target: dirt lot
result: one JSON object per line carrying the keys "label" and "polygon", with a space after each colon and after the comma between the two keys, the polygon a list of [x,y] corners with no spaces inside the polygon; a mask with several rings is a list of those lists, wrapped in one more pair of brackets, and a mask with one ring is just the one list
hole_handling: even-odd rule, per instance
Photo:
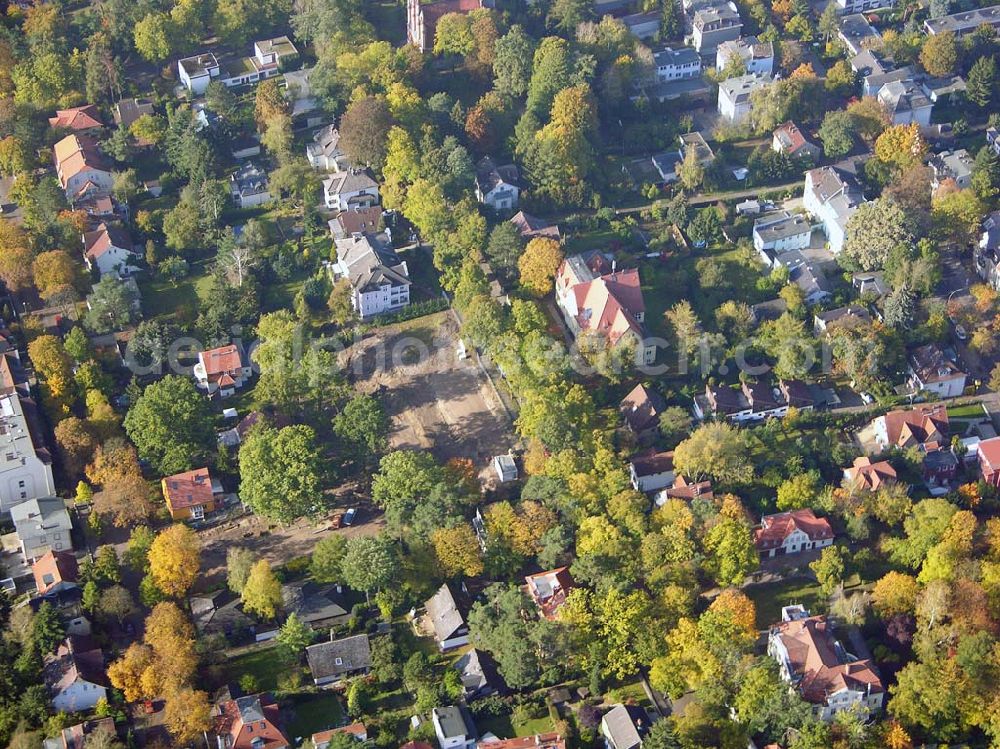
{"label": "dirt lot", "polygon": [[457,324],[450,312],[444,312],[386,328],[355,344],[346,352],[347,364],[358,388],[365,392],[380,391],[391,417],[390,445],[394,449],[430,450],[441,461],[456,457],[470,458],[481,468],[485,468],[492,456],[505,453],[514,445],[511,424],[491,385],[472,358],[459,362],[457,355]]}

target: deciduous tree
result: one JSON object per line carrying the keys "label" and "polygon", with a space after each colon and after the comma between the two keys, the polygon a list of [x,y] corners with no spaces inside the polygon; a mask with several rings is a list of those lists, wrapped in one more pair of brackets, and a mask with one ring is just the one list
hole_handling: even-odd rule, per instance
{"label": "deciduous tree", "polygon": [[200,544],[196,533],[185,525],[176,524],[159,533],[149,549],[149,572],[157,588],[170,597],[180,598],[184,596],[196,579],[200,564]]}
{"label": "deciduous tree", "polygon": [[323,473],[321,456],[316,445],[315,432],[306,425],[294,425],[278,430],[267,428],[254,431],[243,444],[240,450],[240,496],[259,514],[284,523],[315,511],[321,506],[322,477]]}
{"label": "deciduous tree", "polygon": [[474,578],[483,572],[483,564],[478,539],[472,528],[466,522],[449,528],[438,529],[431,534],[431,541],[443,574],[448,577],[454,577],[460,574]]}
{"label": "deciduous tree", "polygon": [[263,619],[270,620],[275,617],[282,600],[281,591],[281,585],[267,561],[262,559],[256,562],[251,569],[241,592],[244,608],[248,611],[254,613]]}

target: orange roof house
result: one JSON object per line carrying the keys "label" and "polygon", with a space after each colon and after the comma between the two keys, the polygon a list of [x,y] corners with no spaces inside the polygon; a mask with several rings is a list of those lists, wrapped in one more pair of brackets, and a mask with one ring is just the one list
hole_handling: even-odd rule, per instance
{"label": "orange roof house", "polygon": [[32,564],[32,571],[35,581],[38,594],[44,595],[77,586],[79,571],[78,563],[74,553],[67,551],[61,551],[55,552],[50,550]]}
{"label": "orange roof house", "polygon": [[566,749],[565,738],[558,733],[553,732],[509,739],[488,739],[478,742],[477,749]]}
{"label": "orange roof house", "polygon": [[266,693],[262,693],[224,702],[219,707],[219,715],[216,720],[216,732],[225,742],[226,749],[286,749],[292,745],[284,733],[281,725],[280,710],[273,696]]}
{"label": "orange roof house", "polygon": [[867,457],[860,457],[855,459],[853,466],[844,470],[844,480],[854,488],[858,488],[875,491],[887,482],[897,481],[897,475],[895,469],[886,461],[881,461],[874,463]]}
{"label": "orange roof house", "polygon": [[222,487],[211,479],[208,468],[200,468],[163,478],[161,482],[162,491],[172,518],[176,520],[201,519],[208,513],[215,511],[222,503]]}
{"label": "orange roof house", "polygon": [[876,442],[883,450],[894,446],[903,449],[922,445],[929,442],[946,443],[949,432],[949,419],[946,406],[939,403],[918,406],[910,410],[901,409],[889,412],[875,419],[872,424]]}
{"label": "orange roof house", "polygon": [[757,550],[762,557],[773,557],[777,555],[795,553],[827,546],[833,543],[834,534],[829,522],[823,518],[817,518],[811,509],[806,508],[794,511],[762,516],[761,527],[755,530],[754,539]]}
{"label": "orange roof house", "polygon": [[199,386],[211,395],[219,394],[223,397],[233,394],[251,376],[252,368],[246,364],[242,351],[234,343],[198,353],[198,361],[193,370]]}
{"label": "orange roof house", "polygon": [[883,704],[885,691],[876,667],[870,658],[852,654],[835,637],[830,624],[825,616],[810,616],[802,606],[789,606],[782,610],[783,621],[770,630],[768,644],[768,654],[778,662],[782,678],[793,685],[806,702],[811,703],[817,718],[830,720],[837,712],[854,708],[865,714],[878,712]]}
{"label": "orange roof house", "polygon": [[99,111],[95,105],[86,105],[78,107],[57,111],[55,116],[47,119],[52,128],[65,128],[78,132],[101,128],[103,124],[99,118]]}
{"label": "orange roof house", "polygon": [[978,455],[981,474],[984,481],[993,486],[1000,486],[1000,437],[994,437],[980,442],[978,446]]}
{"label": "orange roof house", "polygon": [[364,723],[357,722],[349,725],[322,731],[312,734],[312,741],[315,749],[328,749],[329,744],[332,737],[337,734],[347,734],[352,736],[359,742],[366,742],[368,737],[367,729]]}
{"label": "orange roof house", "polygon": [[575,583],[567,567],[566,566],[525,577],[529,594],[539,608],[543,617],[551,620],[555,618],[559,608],[564,604],[569,593],[575,587]]}
{"label": "orange roof house", "polygon": [[74,133],[56,143],[54,147],[54,158],[57,174],[60,184],[70,200],[106,194],[110,191],[113,181],[112,173],[99,151],[97,141],[88,135]]}

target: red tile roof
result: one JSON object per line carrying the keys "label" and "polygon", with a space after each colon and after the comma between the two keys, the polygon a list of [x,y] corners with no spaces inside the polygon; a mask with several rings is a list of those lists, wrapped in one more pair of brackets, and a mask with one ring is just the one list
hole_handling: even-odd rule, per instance
{"label": "red tile roof", "polygon": [[503,740],[499,739],[487,741],[480,741],[477,745],[477,749],[535,749],[565,749],[566,743],[564,738],[558,733],[553,732]]}
{"label": "red tile roof", "polygon": [[103,123],[99,120],[99,111],[95,105],[85,105],[78,107],[57,111],[55,116],[48,119],[50,126],[55,127],[67,128],[76,131],[102,127]]}
{"label": "red tile roof", "polygon": [[811,509],[807,508],[788,512],[763,516],[761,520],[761,527],[755,530],[755,544],[758,550],[766,550],[781,546],[789,535],[797,530],[803,532],[811,541],[815,541],[833,538],[833,531],[828,521],[823,518],[817,518]]}
{"label": "red tile roof", "polygon": [[212,482],[207,468],[200,468],[166,477],[162,481],[163,490],[168,504],[172,509],[177,509],[205,505],[212,502],[213,496]]}
{"label": "red tile roof", "polygon": [[874,491],[887,481],[894,481],[898,478],[895,469],[886,461],[881,461],[874,463],[867,457],[860,457],[855,459],[853,466],[845,470],[845,477],[848,482],[869,490]]}
{"label": "red tile roof", "polygon": [[32,565],[32,569],[38,593],[43,595],[60,582],[77,583],[79,570],[77,559],[72,552],[63,551],[55,552],[50,550]]}
{"label": "red tile roof", "polygon": [[672,486],[664,490],[667,497],[690,501],[696,498],[700,498],[711,501],[714,497],[711,480],[706,480],[695,482],[690,482],[682,475],[678,475],[675,480]]}
{"label": "red tile roof", "polygon": [[608,274],[573,287],[579,312],[577,321],[581,330],[589,330],[606,335],[611,343],[616,344],[629,330],[642,337],[642,329],[636,318],[636,314],[642,314],[645,310],[638,270],[632,269]]}
{"label": "red tile roof", "polygon": [[930,441],[944,439],[949,433],[949,418],[945,404],[922,405],[910,410],[898,410],[887,413],[884,417],[888,442],[891,445],[905,448]]}
{"label": "red tile roof", "polygon": [[231,700],[220,705],[221,714],[216,720],[216,732],[227,736],[229,749],[282,749],[291,745],[281,728],[280,710],[272,695],[264,693]]}
{"label": "red tile roof", "polygon": [[329,741],[333,735],[344,733],[358,738],[367,734],[367,727],[362,723],[358,722],[349,725],[317,732],[312,735],[312,740],[314,745]]}
{"label": "red tile roof", "polygon": [[635,432],[641,432],[658,427],[659,416],[665,405],[662,397],[653,390],[640,383],[621,401],[619,409],[631,429]]}
{"label": "red tile roof", "polygon": [[575,586],[575,582],[566,566],[525,577],[529,593],[540,609],[543,616],[548,619],[553,619],[559,609],[566,600],[569,593]]}
{"label": "red tile roof", "polygon": [[200,357],[205,365],[206,376],[210,379],[226,373],[238,372],[243,366],[241,353],[236,345],[231,344],[221,347],[201,352]]}
{"label": "red tile roof", "polygon": [[981,460],[985,462],[990,469],[994,471],[1000,470],[1000,437],[993,437],[979,442],[978,449]]}
{"label": "red tile roof", "polygon": [[83,238],[86,256],[92,260],[96,259],[113,248],[118,248],[131,251],[133,246],[128,231],[101,222],[94,231],[84,233]]}
{"label": "red tile roof", "polygon": [[775,130],[773,134],[778,137],[786,153],[793,155],[805,146],[810,145],[797,125],[793,121],[788,121],[778,126]]}

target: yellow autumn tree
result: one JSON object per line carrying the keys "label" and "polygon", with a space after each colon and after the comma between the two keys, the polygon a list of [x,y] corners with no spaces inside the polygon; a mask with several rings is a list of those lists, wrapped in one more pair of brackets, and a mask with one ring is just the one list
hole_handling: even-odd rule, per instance
{"label": "yellow autumn tree", "polygon": [[120,658],[109,665],[107,671],[108,677],[114,687],[121,690],[127,702],[135,702],[144,698],[151,698],[155,696],[155,690],[148,691],[144,688],[143,675],[153,662],[153,653],[151,648],[146,645],[138,643],[132,643],[125,651]]}
{"label": "yellow autumn tree", "polygon": [[29,356],[42,382],[43,401],[52,417],[57,420],[68,414],[75,395],[75,383],[73,377],[71,360],[59,338],[52,335],[42,335],[30,342],[28,348]]}
{"label": "yellow autumn tree", "polygon": [[483,562],[477,537],[469,524],[464,523],[450,528],[442,528],[434,531],[431,535],[431,542],[443,574],[449,578],[461,574],[471,578],[483,572]]}
{"label": "yellow autumn tree", "polygon": [[894,571],[890,571],[877,581],[872,590],[872,603],[875,610],[880,616],[887,618],[897,614],[904,614],[913,613],[919,591],[919,586],[914,576]]}
{"label": "yellow autumn tree", "polygon": [[151,546],[148,554],[149,572],[156,587],[168,596],[179,598],[185,595],[195,581],[200,565],[199,541],[193,530],[184,525],[176,524],[159,533]]}
{"label": "yellow autumn tree", "polygon": [[282,601],[280,583],[266,560],[259,560],[252,568],[242,591],[242,599],[245,610],[255,613],[264,619],[273,619]]}
{"label": "yellow autumn tree", "polygon": [[757,639],[756,610],[754,602],[742,592],[734,588],[729,588],[721,592],[710,605],[709,610],[725,617],[733,626],[738,638],[742,640],[741,645],[748,647]]}
{"label": "yellow autumn tree", "polygon": [[550,238],[536,237],[528,243],[518,263],[520,282],[523,288],[536,297],[542,297],[553,291],[555,274],[564,256],[558,242]]}
{"label": "yellow autumn tree", "polygon": [[187,745],[201,738],[203,733],[211,727],[211,706],[207,693],[189,688],[185,688],[168,695],[165,706],[165,719],[167,728],[177,745]]}
{"label": "yellow autumn tree", "polygon": [[919,131],[919,126],[916,122],[905,125],[891,125],[875,141],[875,155],[878,160],[902,170],[923,162],[927,151],[927,145]]}
{"label": "yellow autumn tree", "polygon": [[198,662],[198,657],[194,647],[195,631],[190,621],[176,603],[168,601],[156,604],[146,621],[145,643],[153,650],[154,660],[151,670],[158,683],[158,693],[168,694],[173,691],[187,686],[193,682]]}

